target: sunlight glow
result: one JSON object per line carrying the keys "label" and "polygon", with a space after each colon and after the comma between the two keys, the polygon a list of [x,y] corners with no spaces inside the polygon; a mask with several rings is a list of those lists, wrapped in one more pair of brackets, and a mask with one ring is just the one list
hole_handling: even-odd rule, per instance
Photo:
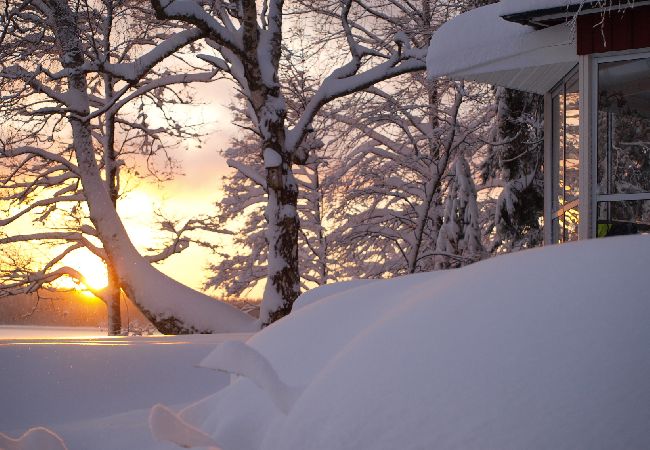
{"label": "sunlight glow", "polygon": [[[108,284],[108,278],[106,266],[102,260],[86,249],[81,249],[65,257],[62,261],[63,264],[77,270],[86,278],[86,282],[89,288],[96,289],[105,288]],[[65,289],[72,289],[84,292],[91,296],[93,295],[86,291],[86,287],[77,283],[73,279],[66,277],[62,277],[53,284],[58,288]]]}

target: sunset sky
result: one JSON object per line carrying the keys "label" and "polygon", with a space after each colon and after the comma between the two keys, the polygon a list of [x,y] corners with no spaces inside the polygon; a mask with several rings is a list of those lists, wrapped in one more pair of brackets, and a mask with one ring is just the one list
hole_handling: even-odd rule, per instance
{"label": "sunset sky", "polygon": [[[222,177],[231,170],[219,153],[238,130],[231,123],[229,108],[231,96],[230,83],[220,80],[211,83],[195,85],[196,97],[202,104],[178,107],[178,114],[186,115],[188,122],[204,121],[206,125],[203,130],[206,134],[200,142],[186,141],[172,152],[172,156],[181,163],[180,174],[172,180],[160,183],[144,180],[128,179],[129,188],[118,202],[118,211],[135,245],[145,254],[147,248],[156,246],[164,235],[156,230],[154,211],[161,210],[167,217],[183,221],[197,215],[212,213],[221,193]],[[183,283],[200,290],[207,275],[203,268],[211,258],[210,251],[192,245],[181,253],[174,255],[167,260],[156,265],[162,271]],[[94,288],[102,287],[106,282],[105,269],[102,262],[88,251],[84,249],[67,256],[62,262],[80,271]],[[7,228],[24,233],[24,227],[36,228],[35,224],[21,219],[21,222]],[[56,283],[66,289],[75,285],[70,279],[62,279]],[[42,248],[36,248],[37,252],[48,252]],[[26,245],[23,250],[30,251]]]}
{"label": "sunset sky", "polygon": [[[197,97],[203,101],[206,105],[189,107],[188,112],[193,111],[209,123],[205,129],[211,132],[202,139],[202,148],[197,148],[196,144],[190,144],[188,149],[178,148],[173,155],[181,162],[183,174],[161,185],[141,182],[139,188],[126,196],[118,210],[137,245],[147,245],[144,241],[151,238],[147,231],[151,230],[154,209],[158,208],[179,219],[186,219],[195,215],[211,213],[220,194],[222,182],[221,178],[231,170],[218,152],[228,145],[229,140],[238,131],[232,125],[228,106],[231,94],[229,82],[218,81],[205,85],[196,85]],[[208,261],[209,251],[193,246],[156,266],[166,273],[176,279],[197,289],[201,288],[206,275],[202,269]],[[145,217],[139,216],[142,212],[141,207],[146,211]]]}

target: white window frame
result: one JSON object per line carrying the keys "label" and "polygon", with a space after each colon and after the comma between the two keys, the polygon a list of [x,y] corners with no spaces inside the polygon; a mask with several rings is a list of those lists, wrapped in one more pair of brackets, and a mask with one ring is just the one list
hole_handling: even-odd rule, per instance
{"label": "white window frame", "polygon": [[597,217],[597,206],[599,202],[610,202],[627,201],[650,200],[650,192],[630,194],[597,194],[595,188],[597,184],[597,156],[598,149],[597,142],[598,132],[597,128],[598,106],[598,68],[599,64],[639,59],[650,58],[650,49],[638,49],[583,56],[580,60],[580,72],[585,76],[580,76],[581,86],[584,78],[585,88],[584,92],[590,94],[585,96],[585,115],[582,115],[582,103],[581,107],[581,117],[588,117],[589,128],[583,134],[588,137],[584,141],[585,161],[582,157],[583,148],[582,129],[581,127],[581,167],[589,167],[588,173],[580,177],[585,179],[585,190],[581,187],[581,192],[588,193],[589,198],[585,198],[584,206],[588,206],[589,211],[580,211],[580,224],[585,223],[584,227],[580,229],[580,239],[595,237]]}
{"label": "white window frame", "polygon": [[[581,204],[582,194],[582,185],[579,185],[579,197],[560,207],[556,210],[553,209],[553,203],[556,193],[554,190],[555,186],[555,176],[553,164],[554,126],[555,126],[553,114],[553,98],[564,90],[569,79],[577,74],[578,76],[578,93],[580,97],[580,128],[579,133],[582,133],[582,95],[581,91],[582,87],[580,76],[580,66],[576,65],[564,75],[560,81],[549,91],[545,94],[544,103],[544,207],[544,238],[545,246],[554,243],[553,230],[553,220],[563,215],[567,210],[573,209]],[[582,180],[582,161],[580,156],[579,165],[579,180]],[[582,136],[580,136],[580,147],[579,154],[582,155]]]}

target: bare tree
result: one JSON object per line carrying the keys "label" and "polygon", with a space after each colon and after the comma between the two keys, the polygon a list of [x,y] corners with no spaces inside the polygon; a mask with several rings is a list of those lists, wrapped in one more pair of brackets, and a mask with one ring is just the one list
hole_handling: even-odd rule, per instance
{"label": "bare tree", "polygon": [[[7,199],[22,205],[17,211],[12,210],[2,223],[7,224],[30,212],[43,208],[55,209],[57,204],[85,202],[91,224],[84,232],[96,237],[103,248],[103,256],[114,271],[115,281],[161,331],[169,333],[249,330],[256,327],[251,318],[228,305],[220,303],[180,284],[153,268],[149,260],[139,254],[131,242],[115,210],[118,169],[121,164],[111,133],[118,125],[136,129],[146,123],[146,116],[140,113],[128,120],[116,113],[134,101],[142,101],[149,92],[154,103],[163,101],[163,91],[171,85],[210,80],[215,74],[215,70],[174,73],[168,70],[155,71],[169,56],[204,36],[200,30],[179,30],[163,26],[162,31],[142,36],[141,42],[119,43],[124,52],[105,51],[107,47],[97,46],[98,41],[86,37],[98,11],[88,3],[53,0],[12,4],[11,20],[5,28],[0,78],[3,83],[3,106],[9,113],[9,120],[20,124],[17,134],[6,140],[2,149],[3,161],[11,160],[15,167],[5,180],[15,180],[16,175],[24,175],[32,163],[43,165],[42,170],[30,181],[25,194],[15,193]],[[47,198],[40,197],[42,187],[58,186],[61,181],[66,185]],[[163,142],[151,128],[143,135],[152,142]],[[97,159],[98,149],[104,151],[104,158]],[[60,137],[68,146],[56,145]],[[104,20],[104,32],[112,26]],[[128,24],[142,24],[141,18]],[[99,173],[106,168],[106,179]]]}
{"label": "bare tree", "polygon": [[[456,181],[455,164],[462,153],[473,155],[477,147],[484,145],[477,138],[489,128],[491,112],[484,104],[483,90],[452,82],[428,82],[420,73],[401,77],[393,82],[371,89],[365,99],[359,102],[353,117],[336,113],[337,118],[351,129],[346,138],[352,145],[343,160],[334,219],[337,228],[329,234],[339,261],[348,261],[351,274],[357,277],[380,277],[434,270],[437,256],[441,256],[437,244],[451,185]],[[345,141],[338,146],[346,147]]]}
{"label": "bare tree", "polygon": [[[224,252],[218,248],[218,258],[210,267],[214,275],[207,280],[206,288],[223,288],[229,296],[239,296],[250,290],[267,277],[267,246],[265,237],[266,225],[264,217],[264,208],[267,194],[264,181],[264,165],[257,152],[261,139],[249,126],[249,122],[241,108],[233,106],[235,113],[235,124],[240,125],[241,133],[223,153],[229,164],[239,170],[224,178],[224,197],[217,205],[218,215],[217,230],[229,229],[234,232],[233,245]],[[307,162],[295,168],[294,173],[299,189],[297,211],[300,218],[299,248],[298,252],[301,284],[303,290],[328,283],[332,278],[331,270],[333,265],[328,252],[325,218],[329,197],[327,178],[331,148],[323,143],[322,139],[329,128],[322,118],[317,118],[314,123],[314,130],[306,139],[306,144],[312,148]],[[305,73],[299,70],[291,70],[291,88],[286,95],[289,114],[296,114],[306,96],[304,80]]]}
{"label": "bare tree", "polygon": [[[262,322],[269,323],[288,313],[300,290],[300,272],[298,266],[298,249],[299,221],[297,212],[298,188],[293,168],[308,161],[308,149],[304,144],[314,119],[323,106],[337,99],[365,89],[379,82],[406,73],[425,69],[426,42],[410,31],[419,30],[428,22],[422,16],[433,13],[431,8],[423,10],[410,2],[398,0],[379,3],[356,2],[351,0],[312,2],[287,8],[282,0],[263,1],[260,5],[252,0],[207,2],[184,0],[151,0],[159,17],[191,24],[205,34],[219,55],[202,57],[230,75],[249,104],[248,116],[262,140],[258,153],[264,162],[265,172],[263,177],[269,200],[266,208],[268,251],[268,274],[261,314]],[[328,57],[328,69],[334,67],[315,90],[299,116],[289,120],[280,71],[282,45],[290,46],[283,31],[283,23],[289,11],[303,17],[307,14],[314,27],[323,26],[321,36],[316,36],[324,47],[339,53]]]}

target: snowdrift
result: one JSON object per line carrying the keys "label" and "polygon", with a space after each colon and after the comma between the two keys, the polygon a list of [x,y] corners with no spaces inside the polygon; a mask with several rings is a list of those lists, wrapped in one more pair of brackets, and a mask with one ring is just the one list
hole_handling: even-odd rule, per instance
{"label": "snowdrift", "polygon": [[575,243],[501,256],[458,270],[327,287],[304,295],[293,314],[252,337],[246,345],[219,347],[201,365],[238,373],[228,387],[185,409],[172,420],[186,429],[196,428],[212,438],[223,450],[496,449],[575,449],[650,448],[650,283],[647,276],[650,265],[650,236],[636,236]]}

